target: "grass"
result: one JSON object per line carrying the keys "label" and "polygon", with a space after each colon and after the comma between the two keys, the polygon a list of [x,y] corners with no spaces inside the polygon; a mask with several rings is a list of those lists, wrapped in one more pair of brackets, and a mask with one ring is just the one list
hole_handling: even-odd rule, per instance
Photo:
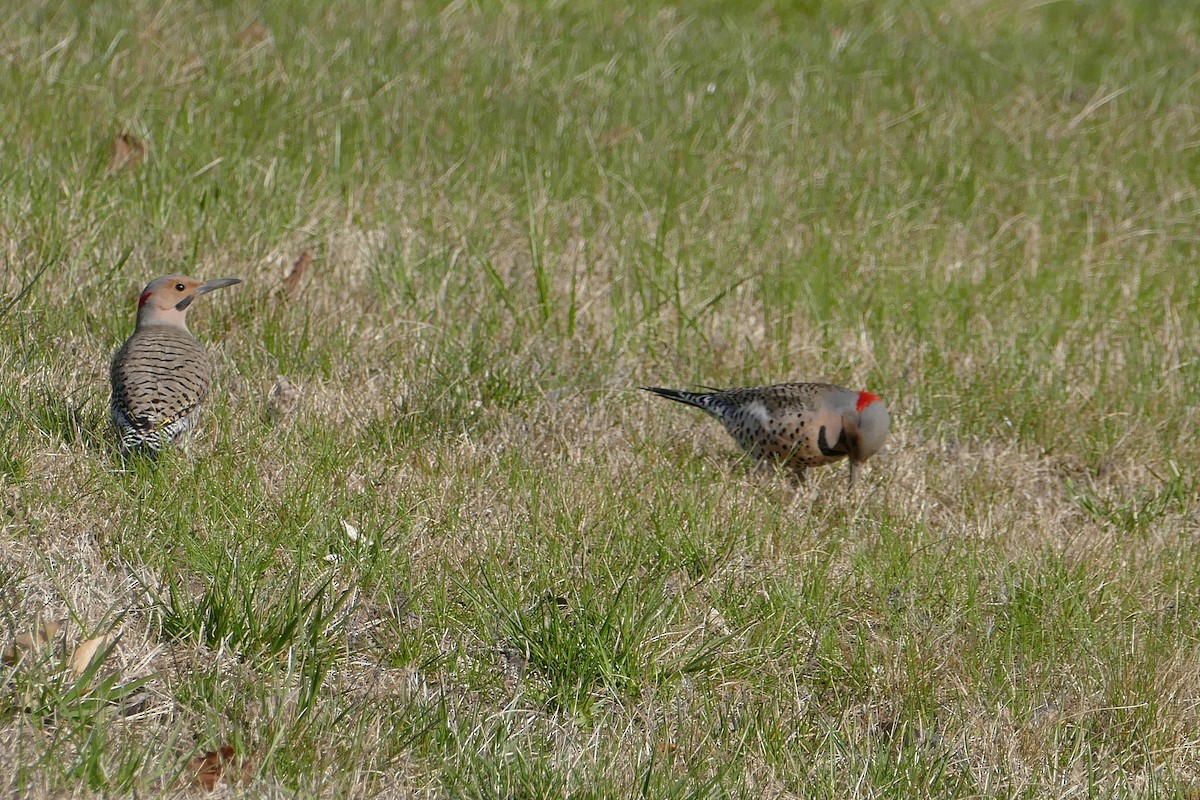
{"label": "grass", "polygon": [[[373,0],[349,9],[265,0],[251,7],[221,2],[29,2],[0,16],[5,173],[0,198],[0,609],[6,642],[52,618],[69,621],[48,645],[0,668],[0,791],[27,796],[173,795],[197,790],[190,759],[233,747],[223,792],[268,797],[1188,797],[1197,793],[1198,437],[1200,96],[1194,79],[1200,17],[1184,3],[917,1],[433,4]],[[849,496],[844,466],[817,471],[808,490],[754,476],[712,420],[638,393],[637,385],[747,385],[792,379],[827,380],[880,393],[893,413],[893,435]],[[121,462],[107,424],[107,359],[132,328],[137,291],[168,270],[247,281],[196,304],[190,324],[214,358],[216,387],[194,446],[153,463]],[[83,678],[66,668],[78,643],[104,633],[120,638]],[[142,158],[118,169],[110,154],[122,132],[144,147]],[[301,391],[295,409],[267,412],[280,376]],[[303,251],[315,256],[290,297],[281,282]]]}

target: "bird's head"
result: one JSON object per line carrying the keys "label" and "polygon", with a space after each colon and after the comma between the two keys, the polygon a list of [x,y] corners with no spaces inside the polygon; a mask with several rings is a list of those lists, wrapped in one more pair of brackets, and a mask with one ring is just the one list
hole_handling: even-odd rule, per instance
{"label": "bird's head", "polygon": [[881,449],[889,433],[890,425],[890,417],[885,405],[877,395],[869,392],[859,392],[857,404],[857,418],[854,425],[848,427],[847,433],[851,460],[858,463],[864,462]]}
{"label": "bird's head", "polygon": [[138,322],[139,327],[149,325],[165,325],[186,329],[186,313],[189,307],[196,298],[214,290],[242,282],[237,278],[224,278],[203,282],[187,276],[179,275],[167,275],[155,279],[146,286],[139,299]]}

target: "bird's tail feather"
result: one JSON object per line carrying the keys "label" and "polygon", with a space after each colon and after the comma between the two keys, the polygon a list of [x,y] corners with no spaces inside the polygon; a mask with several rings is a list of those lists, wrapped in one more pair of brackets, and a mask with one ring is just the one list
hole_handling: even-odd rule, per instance
{"label": "bird's tail feather", "polygon": [[642,389],[664,398],[699,408],[711,414],[715,413],[710,400],[711,396],[706,393],[685,391],[658,387],[643,386]]}

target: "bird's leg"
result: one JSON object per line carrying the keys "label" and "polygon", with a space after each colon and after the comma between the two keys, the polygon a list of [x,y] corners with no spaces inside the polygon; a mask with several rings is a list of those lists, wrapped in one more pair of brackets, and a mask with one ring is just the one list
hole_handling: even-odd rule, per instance
{"label": "bird's leg", "polygon": [[850,463],[850,474],[849,485],[851,490],[855,488],[858,465],[855,461],[851,460]]}
{"label": "bird's leg", "polygon": [[816,493],[808,480],[807,467],[795,464],[790,464],[787,471],[787,478],[782,490],[788,506],[793,508],[800,504],[804,507],[811,506],[815,499]]}

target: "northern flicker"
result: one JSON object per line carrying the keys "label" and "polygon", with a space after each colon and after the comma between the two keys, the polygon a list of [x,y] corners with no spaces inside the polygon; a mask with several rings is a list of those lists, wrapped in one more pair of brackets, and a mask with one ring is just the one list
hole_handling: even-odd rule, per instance
{"label": "northern flicker", "polygon": [[641,387],[657,395],[699,408],[719,420],[734,439],[761,467],[774,463],[791,468],[799,480],[805,480],[805,469],[835,462],[848,456],[850,460],[850,486],[854,485],[858,467],[881,448],[889,432],[890,417],[884,404],[876,394],[850,390],[824,383],[788,383],[777,385],[706,392],[693,392],[653,387]]}
{"label": "northern flicker", "polygon": [[235,277],[202,282],[182,275],[168,275],[156,279],[147,285],[140,297],[135,331],[112,358],[110,373],[112,387],[111,416],[119,436],[122,452],[146,448],[157,452],[181,435],[193,429],[211,385],[211,366],[204,348],[192,335],[186,325],[186,314],[191,304],[204,293],[242,282]]}

